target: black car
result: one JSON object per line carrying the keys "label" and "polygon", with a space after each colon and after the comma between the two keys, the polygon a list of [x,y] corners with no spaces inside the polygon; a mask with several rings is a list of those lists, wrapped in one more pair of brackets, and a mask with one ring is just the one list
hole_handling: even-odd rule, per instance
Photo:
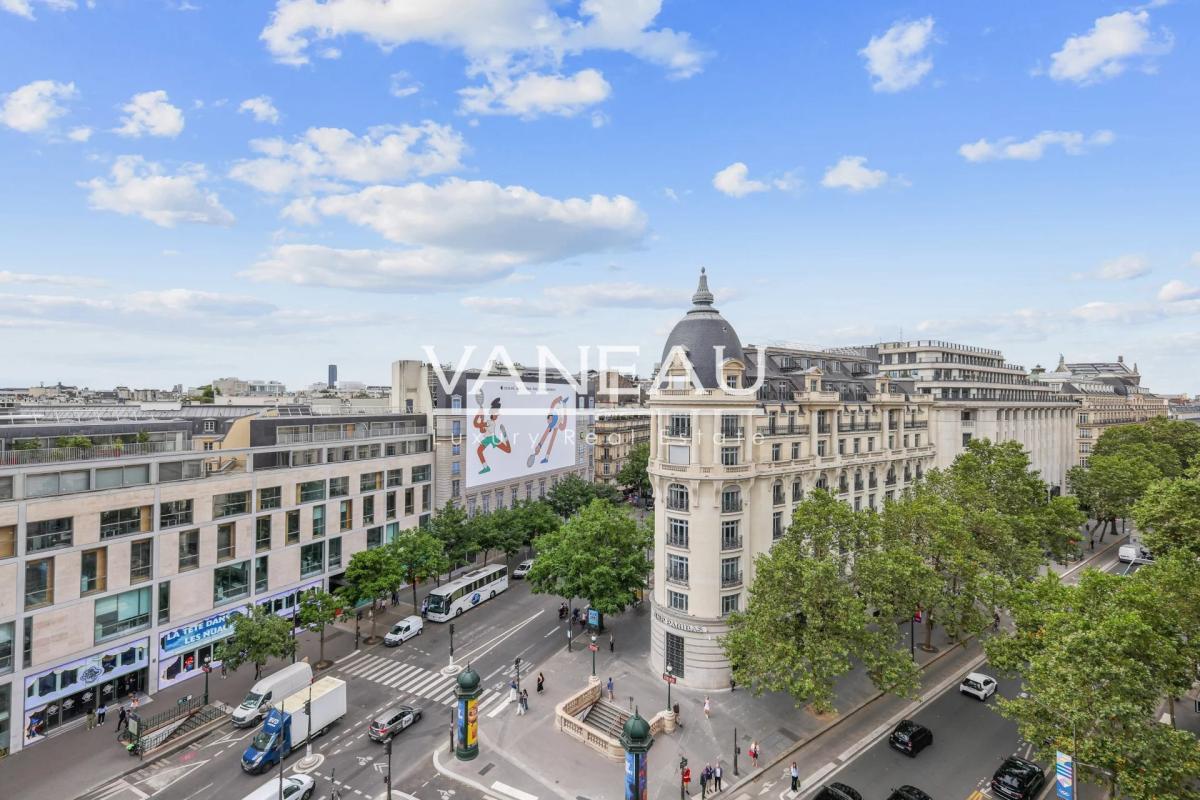
{"label": "black car", "polygon": [[915,757],[920,751],[933,743],[932,732],[926,727],[911,720],[903,720],[896,726],[889,739],[889,746],[911,757]]}
{"label": "black car", "polygon": [[993,776],[990,785],[994,792],[1001,797],[1011,800],[1033,800],[1045,786],[1045,776],[1041,768],[1036,764],[1020,757],[1012,756],[1007,758]]}
{"label": "black car", "polygon": [[889,795],[888,800],[932,800],[931,796],[919,789],[910,785],[904,785],[892,790],[894,791]]}
{"label": "black car", "polygon": [[812,800],[862,800],[862,795],[855,789],[845,784],[839,782],[835,782],[826,785]]}

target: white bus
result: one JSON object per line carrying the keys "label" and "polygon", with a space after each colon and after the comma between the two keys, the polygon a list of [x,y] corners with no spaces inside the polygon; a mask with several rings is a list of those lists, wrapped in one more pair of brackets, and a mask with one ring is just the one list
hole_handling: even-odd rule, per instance
{"label": "white bus", "polygon": [[445,622],[461,614],[466,610],[494,597],[508,588],[508,570],[506,565],[493,565],[470,572],[453,581],[431,591],[427,596],[427,618],[432,621]]}

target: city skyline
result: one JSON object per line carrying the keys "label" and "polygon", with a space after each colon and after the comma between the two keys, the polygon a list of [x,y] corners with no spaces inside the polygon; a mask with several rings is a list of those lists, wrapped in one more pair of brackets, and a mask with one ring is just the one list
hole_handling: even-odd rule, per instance
{"label": "city skyline", "polygon": [[14,224],[0,268],[0,328],[11,343],[0,384],[173,385],[238,374],[304,385],[318,381],[327,362],[367,384],[385,384],[391,360],[499,341],[530,362],[536,345],[638,345],[640,372],[648,374],[702,264],[708,268],[720,307],[748,343],[773,344],[778,336],[827,347],[906,339],[940,339],[1000,349],[1010,362],[1050,368],[1057,361],[1138,361],[1144,385],[1160,393],[1199,392],[1200,243],[1187,210],[1197,171],[1189,133],[1196,119],[1195,9],[1178,3],[1025,5],[988,11],[935,3],[869,11],[774,9],[770,27],[730,6],[648,3],[633,12],[608,2],[514,4],[474,16],[442,13],[378,23],[376,2],[342,0],[361,14],[339,18],[315,1],[218,10],[193,4],[7,3],[0,12],[0,132],[4,214]]}

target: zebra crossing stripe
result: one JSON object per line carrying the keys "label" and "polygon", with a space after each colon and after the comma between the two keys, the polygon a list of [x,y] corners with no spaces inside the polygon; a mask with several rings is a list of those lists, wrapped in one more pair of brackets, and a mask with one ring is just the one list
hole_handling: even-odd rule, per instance
{"label": "zebra crossing stripe", "polygon": [[377,680],[379,676],[389,672],[397,666],[397,662],[394,662],[389,659],[382,659],[381,662],[374,665],[370,668],[361,673],[361,677],[368,680]]}
{"label": "zebra crossing stripe", "polygon": [[354,666],[347,670],[347,673],[354,676],[358,676],[370,670],[378,664],[377,657],[373,655],[369,655],[357,662]]}
{"label": "zebra crossing stripe", "polygon": [[502,696],[500,692],[485,692],[486,696],[486,699],[481,699],[477,707],[478,711],[482,711],[493,702]]}
{"label": "zebra crossing stripe", "polygon": [[412,691],[414,686],[427,680],[431,673],[423,669],[417,669],[402,678],[394,687],[404,691]]}
{"label": "zebra crossing stripe", "polygon": [[388,676],[382,682],[385,686],[392,687],[419,668],[414,665],[406,665],[401,669]]}
{"label": "zebra crossing stripe", "polygon": [[426,678],[426,676],[404,688],[415,694],[422,694],[426,688],[441,680],[445,679],[444,676],[436,673]]}

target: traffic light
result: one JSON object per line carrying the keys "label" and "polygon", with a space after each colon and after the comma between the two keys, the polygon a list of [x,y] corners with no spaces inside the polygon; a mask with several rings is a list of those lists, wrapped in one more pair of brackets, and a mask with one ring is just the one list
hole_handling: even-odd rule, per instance
{"label": "traffic light", "polygon": [[454,623],[450,623],[449,628],[450,635],[453,636],[453,635],[455,631],[455,625]]}
{"label": "traffic light", "polygon": [[310,707],[310,701],[306,700],[304,703],[304,712],[306,716],[311,716]]}

